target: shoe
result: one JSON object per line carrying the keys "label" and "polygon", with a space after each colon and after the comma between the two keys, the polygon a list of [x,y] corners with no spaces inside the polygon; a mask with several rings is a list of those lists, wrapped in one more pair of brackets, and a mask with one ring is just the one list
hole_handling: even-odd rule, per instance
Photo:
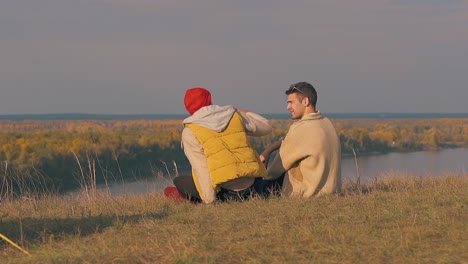
{"label": "shoe", "polygon": [[184,199],[178,191],[176,187],[171,186],[164,188],[164,193],[165,197],[181,201],[184,200]]}

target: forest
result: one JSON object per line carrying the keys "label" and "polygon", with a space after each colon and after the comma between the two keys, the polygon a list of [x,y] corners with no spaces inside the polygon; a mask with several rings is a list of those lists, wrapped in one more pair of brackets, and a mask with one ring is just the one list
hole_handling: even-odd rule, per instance
{"label": "forest", "polygon": [[[22,192],[61,192],[85,186],[89,180],[100,183],[145,178],[161,173],[167,176],[189,171],[190,167],[180,144],[180,137],[183,126],[181,120],[0,120],[0,195]],[[403,152],[462,147],[468,147],[468,118],[390,119],[345,118],[332,120],[340,137],[343,155],[367,155],[376,153]],[[270,119],[274,131],[269,135],[258,138],[250,137],[252,145],[260,152],[268,145],[285,135],[292,121],[284,119]]]}

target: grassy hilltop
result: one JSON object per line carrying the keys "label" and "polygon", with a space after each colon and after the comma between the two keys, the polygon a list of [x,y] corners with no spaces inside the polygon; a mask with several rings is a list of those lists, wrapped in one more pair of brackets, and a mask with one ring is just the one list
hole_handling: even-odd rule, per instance
{"label": "grassy hilltop", "polygon": [[468,178],[448,175],[441,177],[400,177],[386,178],[364,186],[346,188],[343,194],[326,196],[303,200],[276,198],[265,200],[256,198],[243,202],[219,203],[208,205],[197,205],[169,200],[158,193],[139,195],[130,194],[113,196],[108,193],[83,193],[73,196],[26,197],[19,199],[2,201],[0,209],[0,232],[19,244],[32,255],[27,255],[4,241],[0,241],[0,259],[2,263],[464,263],[468,262],[467,224],[468,214]]}

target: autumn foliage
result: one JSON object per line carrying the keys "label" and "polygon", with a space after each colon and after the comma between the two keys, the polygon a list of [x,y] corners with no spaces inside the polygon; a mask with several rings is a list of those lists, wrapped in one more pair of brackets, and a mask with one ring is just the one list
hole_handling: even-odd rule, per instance
{"label": "autumn foliage", "polygon": [[[77,179],[80,172],[80,166],[89,168],[92,164],[99,182],[140,178],[154,175],[155,171],[174,170],[169,164],[177,164],[178,171],[189,171],[189,165],[180,146],[180,136],[183,128],[181,120],[0,120],[0,160],[3,164],[0,168],[0,187],[5,186],[5,182],[13,181],[6,176],[34,179],[41,178],[36,184],[59,191],[78,187],[79,183]],[[468,118],[441,118],[439,119],[339,119],[333,120],[341,141],[343,155],[351,154],[354,150],[357,154],[382,153],[397,151],[412,151],[454,147],[468,147]],[[251,138],[252,145],[260,152],[265,147],[285,135],[291,120],[270,120],[275,129],[270,135],[259,138]],[[31,180],[21,181],[26,187]]]}

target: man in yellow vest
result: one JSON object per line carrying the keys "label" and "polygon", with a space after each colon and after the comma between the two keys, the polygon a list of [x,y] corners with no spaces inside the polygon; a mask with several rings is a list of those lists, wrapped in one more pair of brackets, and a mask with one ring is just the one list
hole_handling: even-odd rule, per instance
{"label": "man in yellow vest", "polygon": [[[287,108],[295,122],[290,127],[284,139],[267,147],[260,157],[267,167],[268,175],[265,179],[264,185],[276,192],[280,191],[284,196],[306,198],[319,195],[339,192],[341,188],[341,154],[340,141],[332,122],[316,108],[317,98],[317,92],[311,84],[306,82],[299,82],[290,86],[286,92],[287,98]],[[270,159],[270,154],[277,149],[277,154]]]}
{"label": "man in yellow vest", "polygon": [[210,92],[204,88],[196,87],[187,90],[184,99],[185,107],[191,116],[183,120],[184,128],[182,134],[182,148],[192,167],[192,176],[179,176],[174,179],[174,184],[182,197],[198,202],[211,203],[218,199],[223,200],[248,198],[254,190],[254,181],[267,176],[267,172],[257,153],[250,143],[247,136],[262,136],[270,133],[272,128],[267,119],[255,113],[245,110],[237,109],[230,105],[222,106],[212,104]]}

